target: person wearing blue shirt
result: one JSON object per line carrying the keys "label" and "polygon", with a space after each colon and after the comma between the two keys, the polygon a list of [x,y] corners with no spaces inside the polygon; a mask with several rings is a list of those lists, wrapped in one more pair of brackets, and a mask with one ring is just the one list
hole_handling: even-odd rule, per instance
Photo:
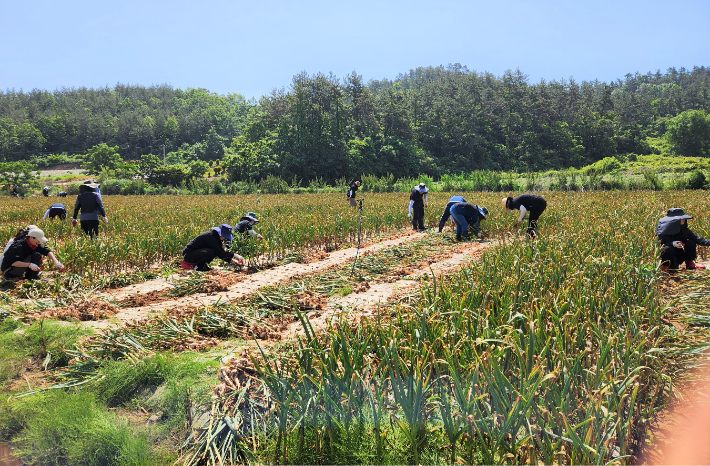
{"label": "person wearing blue shirt", "polygon": [[65,220],[67,216],[66,208],[62,203],[53,204],[44,214],[43,219],[48,219],[52,220],[56,217],[60,217],[60,220]]}
{"label": "person wearing blue shirt", "polygon": [[466,202],[457,202],[450,209],[450,213],[456,224],[456,237],[457,241],[469,241],[469,229],[480,239],[483,236],[479,225],[480,220],[485,220],[488,214],[488,210],[486,208]]}

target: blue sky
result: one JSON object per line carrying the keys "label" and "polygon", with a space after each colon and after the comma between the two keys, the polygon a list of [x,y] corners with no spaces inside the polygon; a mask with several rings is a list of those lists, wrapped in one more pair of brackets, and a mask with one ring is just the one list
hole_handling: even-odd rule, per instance
{"label": "blue sky", "polygon": [[0,90],[55,90],[64,87],[111,87],[118,83],[143,85],[166,84],[182,89],[201,87],[220,94],[239,93],[247,98],[263,96],[275,88],[288,87],[295,73],[332,73],[341,78],[355,70],[364,80],[393,78],[413,68],[461,63],[471,70],[499,75],[517,68],[529,76],[530,83],[563,79],[613,81],[629,73],[664,72],[670,67],[710,66],[710,0],[481,1],[475,0],[391,1],[249,0],[155,1],[147,0],[93,1],[0,0]]}

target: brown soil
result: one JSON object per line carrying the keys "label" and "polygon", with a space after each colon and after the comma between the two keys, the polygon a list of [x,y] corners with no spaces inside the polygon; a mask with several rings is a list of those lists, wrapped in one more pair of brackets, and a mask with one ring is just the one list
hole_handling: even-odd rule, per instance
{"label": "brown soil", "polygon": [[72,319],[82,321],[95,321],[109,317],[117,313],[117,307],[101,299],[93,298],[86,298],[81,300],[73,302],[66,307],[53,308],[43,311],[28,314],[27,317],[35,320],[44,318],[63,319]]}

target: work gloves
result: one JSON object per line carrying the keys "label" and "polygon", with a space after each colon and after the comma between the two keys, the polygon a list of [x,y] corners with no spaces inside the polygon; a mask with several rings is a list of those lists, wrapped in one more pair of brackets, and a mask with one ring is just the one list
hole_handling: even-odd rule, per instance
{"label": "work gloves", "polygon": [[72,227],[75,227],[77,225],[77,221],[76,219],[72,219],[71,222]]}
{"label": "work gloves", "polygon": [[31,263],[29,265],[30,270],[35,271],[39,271],[40,269],[40,268],[37,264]]}
{"label": "work gloves", "polygon": [[478,232],[476,236],[478,237],[476,238],[482,239],[483,235],[482,232]]}
{"label": "work gloves", "polygon": [[59,269],[57,270],[63,271],[65,270],[65,266],[60,262],[57,260],[55,260],[54,263],[55,268]]}
{"label": "work gloves", "polygon": [[105,215],[102,219],[102,222],[105,224],[109,223],[108,222],[107,216],[106,218]]}
{"label": "work gloves", "polygon": [[412,214],[410,211],[408,214],[408,218],[411,219],[412,219]]}
{"label": "work gloves", "polygon": [[239,265],[243,265],[244,261],[244,258],[241,256],[237,254],[234,254],[234,256],[231,261],[234,264]]}
{"label": "work gloves", "polygon": [[675,248],[683,249],[684,247],[684,246],[683,242],[679,241],[673,241],[672,244]]}

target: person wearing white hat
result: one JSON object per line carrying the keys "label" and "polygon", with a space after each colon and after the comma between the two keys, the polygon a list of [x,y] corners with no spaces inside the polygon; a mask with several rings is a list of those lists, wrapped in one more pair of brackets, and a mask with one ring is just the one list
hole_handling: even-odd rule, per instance
{"label": "person wearing white hat", "polygon": [[503,206],[508,213],[514,210],[520,210],[520,215],[514,225],[518,226],[525,217],[526,213],[529,213],[529,219],[527,231],[527,235],[531,238],[535,238],[537,226],[537,222],[540,216],[545,210],[547,205],[546,201],[542,196],[534,194],[522,194],[513,198],[511,192],[507,197],[502,199]]}
{"label": "person wearing white hat", "polygon": [[410,195],[409,211],[408,215],[412,222],[412,226],[414,230],[425,230],[424,221],[424,208],[428,206],[427,194],[428,190],[424,182],[419,184],[420,185],[414,187]]}
{"label": "person wearing white hat", "polygon": [[23,277],[29,280],[38,279],[43,256],[49,257],[53,262],[55,267],[60,270],[64,270],[64,266],[58,260],[52,251],[44,244],[48,241],[42,230],[33,225],[27,232],[25,236],[18,239],[16,238],[4,254],[0,266],[3,278],[8,279],[17,279]]}

